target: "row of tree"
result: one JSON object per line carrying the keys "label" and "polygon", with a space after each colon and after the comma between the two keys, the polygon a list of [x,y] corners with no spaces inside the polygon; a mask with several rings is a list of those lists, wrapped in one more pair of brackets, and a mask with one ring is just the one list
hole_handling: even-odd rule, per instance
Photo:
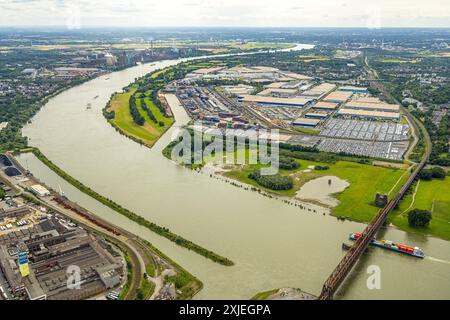
{"label": "row of tree", "polygon": [[145,120],[139,112],[136,102],[136,99],[134,95],[131,95],[129,99],[129,107],[130,113],[134,122],[138,125],[141,126],[145,123]]}
{"label": "row of tree", "polygon": [[294,159],[290,157],[280,157],[279,160],[279,168],[281,169],[288,170],[292,170],[296,169],[300,166],[298,162]]}
{"label": "row of tree", "polygon": [[143,109],[151,120],[155,123],[157,123],[157,119],[156,118],[150,109],[147,105],[144,99],[145,98],[141,98],[140,100],[142,109]]}
{"label": "row of tree", "polygon": [[248,178],[255,180],[259,184],[269,189],[274,190],[288,190],[293,188],[293,181],[292,177],[288,176],[284,176],[279,174],[269,175],[262,175],[260,170],[256,170],[249,174]]}
{"label": "row of tree", "polygon": [[422,169],[418,176],[422,180],[429,181],[433,179],[433,178],[440,179],[444,179],[446,175],[446,173],[444,169],[440,167],[434,167],[431,169]]}

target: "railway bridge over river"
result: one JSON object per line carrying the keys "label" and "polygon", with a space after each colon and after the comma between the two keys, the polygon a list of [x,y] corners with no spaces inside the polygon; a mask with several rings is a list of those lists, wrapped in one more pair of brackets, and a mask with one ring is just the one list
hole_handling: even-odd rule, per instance
{"label": "railway bridge over river", "polygon": [[[323,285],[322,291],[319,297],[320,300],[327,300],[332,299],[335,293],[352,269],[360,257],[366,250],[370,242],[376,235],[386,220],[389,214],[397,205],[411,186],[421,170],[424,168],[428,161],[431,151],[431,140],[425,127],[412,116],[407,110],[402,108],[404,113],[408,119],[409,123],[412,124],[414,132],[418,135],[421,131],[425,144],[426,148],[421,161],[416,166],[414,170],[408,179],[399,191],[373,219],[366,227],[362,233],[361,237],[357,239],[353,245],[342,259]],[[371,80],[370,84],[380,90],[385,96],[395,100],[378,80]],[[369,74],[376,75],[365,60]],[[396,101],[399,105],[400,103]]]}

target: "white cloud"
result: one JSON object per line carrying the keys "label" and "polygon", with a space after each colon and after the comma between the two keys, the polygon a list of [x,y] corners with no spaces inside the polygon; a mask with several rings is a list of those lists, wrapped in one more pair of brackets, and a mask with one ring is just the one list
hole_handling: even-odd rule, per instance
{"label": "white cloud", "polygon": [[450,26],[450,4],[448,0],[395,0],[369,0],[365,1],[357,0],[249,0],[166,0],[162,1],[154,0],[91,0],[0,0],[0,25],[65,25],[71,13],[79,11],[79,21],[82,26],[244,26],[276,26],[285,27],[330,26],[342,27],[357,26],[363,27],[416,26]]}

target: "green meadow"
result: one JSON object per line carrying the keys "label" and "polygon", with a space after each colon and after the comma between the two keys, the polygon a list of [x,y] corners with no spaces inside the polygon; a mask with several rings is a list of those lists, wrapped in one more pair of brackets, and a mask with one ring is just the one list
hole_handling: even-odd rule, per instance
{"label": "green meadow", "polygon": [[[281,175],[290,175],[294,181],[294,187],[289,190],[274,191],[261,186],[255,181],[249,178],[248,175],[255,170],[261,168],[261,164],[236,167],[230,171],[223,173],[226,176],[281,196],[294,197],[299,189],[308,181],[324,176],[335,176],[347,181],[350,185],[347,189],[340,193],[333,195],[340,201],[339,205],[332,209],[333,216],[344,217],[355,221],[368,222],[380,209],[374,205],[375,196],[377,192],[394,194],[401,186],[402,182],[408,177],[408,173],[403,169],[381,167],[345,161],[339,161],[335,163],[322,163],[296,159],[301,166],[294,170],[280,170]],[[312,166],[329,166],[328,170],[320,171],[308,168]],[[304,172],[304,170],[309,170],[309,172]]]}
{"label": "green meadow", "polygon": [[[402,201],[398,209],[391,214],[389,221],[400,228],[407,231],[412,232],[435,236],[450,241],[450,178],[448,175],[445,179],[435,179],[431,181],[425,181],[421,180],[417,186],[417,182],[411,189],[410,192]],[[408,225],[408,212],[415,208],[420,209],[429,210],[432,214],[432,219],[429,226],[425,228],[413,228]]]}
{"label": "green meadow", "polygon": [[[170,117],[166,117],[161,112],[154,104],[148,96],[149,92],[145,96],[144,101],[155,117],[157,121],[156,123],[151,120],[142,108],[140,99],[137,99],[136,102],[139,112],[145,120],[144,125],[140,126],[134,122],[130,113],[129,104],[130,95],[135,94],[136,89],[133,88],[128,91],[123,93],[116,93],[110,103],[108,111],[114,111],[115,113],[114,119],[110,122],[117,127],[126,135],[139,140],[147,146],[152,146],[166,130],[168,130],[174,122],[174,118]],[[163,123],[164,125],[160,126],[159,122]],[[136,98],[140,97],[138,94]]]}

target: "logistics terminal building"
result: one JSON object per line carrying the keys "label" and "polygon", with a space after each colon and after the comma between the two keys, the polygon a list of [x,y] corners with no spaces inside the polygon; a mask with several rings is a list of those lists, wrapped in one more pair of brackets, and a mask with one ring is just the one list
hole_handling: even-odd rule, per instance
{"label": "logistics terminal building", "polygon": [[383,120],[399,120],[400,116],[399,112],[383,112],[372,110],[350,109],[345,108],[341,108],[336,114],[336,116],[347,117],[370,118],[378,119]]}
{"label": "logistics terminal building", "polygon": [[274,106],[297,107],[304,107],[312,102],[315,99],[304,97],[283,98],[275,97],[269,97],[253,95],[245,95],[238,98],[240,102],[247,103],[252,103],[261,105]]}

